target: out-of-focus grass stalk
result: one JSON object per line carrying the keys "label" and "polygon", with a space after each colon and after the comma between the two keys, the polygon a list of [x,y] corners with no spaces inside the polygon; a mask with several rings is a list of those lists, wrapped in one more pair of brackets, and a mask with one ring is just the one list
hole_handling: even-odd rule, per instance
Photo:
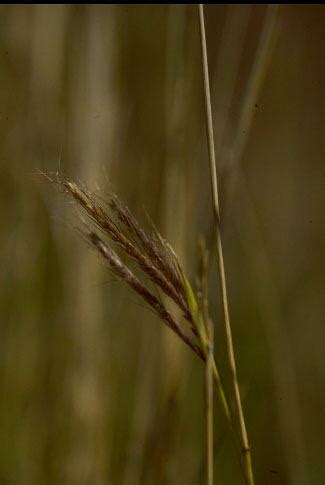
{"label": "out-of-focus grass stalk", "polygon": [[[290,346],[277,337],[278,331],[284,324],[277,292],[274,282],[272,268],[261,233],[255,206],[252,200],[245,174],[240,163],[244,153],[254,117],[255,108],[279,33],[280,26],[279,5],[268,5],[265,16],[254,60],[243,97],[243,101],[238,118],[238,122],[233,144],[227,151],[228,155],[222,162],[229,170],[225,200],[226,210],[232,210],[231,200],[234,196],[235,190],[240,190],[240,196],[245,207],[245,219],[235,219],[238,233],[242,233],[244,224],[246,232],[248,223],[251,234],[251,238],[254,242],[254,249],[247,241],[245,237],[241,239],[253,261],[257,258],[259,274],[265,274],[267,279],[264,285],[256,285],[261,304],[264,309],[264,315],[269,324],[265,326],[269,340],[273,345],[271,353],[279,396],[288,395],[288,400],[279,400],[278,405],[281,409],[279,416],[287,461],[290,471],[290,476],[308,481],[306,461],[306,454],[302,437],[301,412],[299,408],[292,357],[289,350]],[[228,82],[228,93],[222,94],[231,99],[234,95],[234,90]],[[220,114],[219,119],[228,120],[230,115],[225,111]],[[290,399],[290,406],[286,405]],[[225,125],[230,124],[225,121]]]}
{"label": "out-of-focus grass stalk", "polygon": [[241,110],[239,117],[238,127],[236,135],[235,145],[230,160],[231,165],[236,164],[242,157],[243,152],[245,148],[250,129],[255,112],[254,107],[257,101],[259,93],[265,77],[272,52],[272,48],[276,40],[278,32],[278,27],[277,21],[279,5],[268,5],[257,49],[245,92]]}
{"label": "out-of-focus grass stalk", "polygon": [[233,99],[233,94],[236,87],[241,60],[243,56],[250,15],[251,15],[252,5],[235,5],[228,4],[226,9],[225,20],[222,30],[216,63],[213,75],[211,72],[211,89],[215,91],[218,95],[212,108],[212,113],[215,124],[219,129],[214,133],[215,137],[215,144],[218,148],[219,152],[217,158],[224,169],[225,150],[229,146],[228,138],[231,133],[229,120]]}
{"label": "out-of-focus grass stalk", "polygon": [[[186,6],[178,4],[169,4],[167,9],[165,40],[165,56],[163,61],[165,66],[164,79],[164,113],[162,117],[165,121],[164,128],[165,139],[164,148],[163,189],[162,193],[163,199],[161,206],[162,212],[161,227],[166,239],[173,242],[173,246],[176,252],[180,256],[185,267],[189,267],[190,261],[189,233],[193,230],[193,226],[189,223],[189,213],[193,214],[190,208],[195,200],[188,178],[186,158],[187,143],[184,133],[184,121],[188,107],[186,96],[180,95],[192,84],[186,73],[186,58],[184,54],[188,40],[187,29],[188,22]],[[174,420],[180,402],[186,398],[184,394],[188,388],[191,375],[188,371],[190,365],[189,356],[184,347],[168,332],[163,332],[161,344],[162,355],[161,360],[164,364],[161,386],[162,398],[166,403],[165,407],[168,414],[169,403],[173,401]],[[169,456],[169,467],[168,474],[170,483],[177,483],[181,476],[184,483],[188,483],[201,465],[201,453],[193,453],[190,461],[185,458],[192,449],[192,440],[187,441],[182,453],[183,459],[175,450],[177,440],[183,442],[183,437],[180,426],[174,428],[172,440],[165,439],[165,443],[170,446],[163,452]],[[181,418],[185,424],[188,418],[184,412]],[[184,464],[184,457],[186,461],[186,468]],[[178,158],[181,152],[183,157]],[[186,204],[182,203],[186,199]]]}
{"label": "out-of-focus grass stalk", "polygon": [[[254,240],[254,249],[248,244],[246,238],[241,239],[246,246],[248,254],[252,253],[252,261],[257,258],[258,262],[259,273],[267,275],[268,281],[263,285],[256,285],[269,326],[266,326],[268,337],[273,343],[272,358],[276,376],[276,385],[281,396],[287,395],[290,400],[290,406],[287,405],[288,400],[279,400],[278,405],[282,408],[278,415],[281,422],[281,433],[284,438],[288,464],[290,471],[290,476],[308,481],[305,451],[303,441],[301,427],[301,412],[299,408],[292,357],[287,349],[291,347],[276,336],[283,323],[278,296],[273,279],[272,268],[261,233],[255,207],[247,185],[246,175],[240,164],[252,126],[255,108],[268,68],[272,54],[279,32],[279,5],[268,5],[258,45],[244,95],[235,136],[234,145],[228,151],[229,155],[222,164],[230,168],[230,175],[227,179],[226,210],[232,208],[231,202],[236,188],[240,189],[240,195],[245,205],[245,222],[236,219],[237,231],[241,233],[243,223],[247,231],[247,220]],[[229,114],[221,112],[221,118],[225,119],[229,118]],[[233,96],[233,89],[230,88],[229,97]],[[275,338],[277,345],[273,346]]]}
{"label": "out-of-focus grass stalk", "polygon": [[[254,60],[243,98],[243,102],[241,108],[238,118],[239,119],[236,131],[233,145],[228,151],[229,155],[224,162],[231,174],[228,180],[225,205],[228,206],[238,184],[238,180],[242,178],[243,174],[240,168],[239,163],[242,158],[247,142],[255,112],[255,107],[267,70],[273,49],[278,33],[278,5],[269,5],[266,12],[264,22]],[[233,90],[228,94],[231,98],[234,94]],[[229,118],[225,112],[223,118]]]}
{"label": "out-of-focus grass stalk", "polygon": [[279,297],[274,280],[273,270],[261,232],[255,206],[249,190],[245,173],[242,169],[240,164],[251,128],[257,100],[268,68],[274,46],[279,33],[279,5],[268,5],[259,42],[254,61],[249,78],[239,119],[234,146],[230,153],[230,159],[225,162],[231,166],[230,175],[227,186],[226,202],[228,209],[232,207],[230,203],[233,198],[235,189],[239,189],[241,198],[245,207],[245,221],[236,219],[237,230],[240,235],[243,230],[242,226],[244,223],[247,231],[247,223],[254,243],[254,255],[252,248],[245,238],[242,238],[248,254],[252,253],[251,260],[256,260],[259,274],[267,275],[263,285],[257,285],[258,294],[268,323],[265,327],[267,331],[268,340],[272,342],[272,358],[275,376],[275,380],[279,395],[286,395],[287,399],[278,401],[278,406],[280,407],[279,418],[281,422],[281,434],[284,441],[284,448],[291,476],[307,482],[309,478],[307,473],[306,456],[302,434],[301,413],[295,380],[295,373],[290,352],[290,345],[286,345],[285,337],[278,338],[279,329],[284,327],[283,317],[281,313]]}
{"label": "out-of-focus grass stalk", "polygon": [[[105,469],[111,466],[110,440],[105,438],[105,428],[103,424],[103,416],[109,416],[110,410],[103,387],[112,385],[114,376],[110,376],[111,380],[103,385],[104,369],[110,369],[111,361],[110,338],[104,343],[100,336],[103,329],[104,309],[100,285],[90,288],[90,282],[101,278],[103,268],[99,265],[94,265],[91,254],[85,254],[77,249],[71,251],[75,267],[74,275],[67,274],[71,301],[75,301],[76,295],[82,295],[79,304],[68,309],[70,313],[69,324],[76,354],[71,353],[68,372],[71,413],[69,442],[64,473],[64,481],[72,485],[83,485],[90,480],[96,483],[105,483]],[[113,121],[114,99],[113,91],[114,79],[114,65],[116,46],[114,26],[115,22],[115,13],[113,8],[109,6],[109,14],[104,15],[104,10],[100,5],[78,10],[72,9],[71,15],[76,16],[76,26],[71,35],[71,49],[77,49],[79,54],[71,57],[71,72],[68,78],[69,112],[67,131],[69,135],[68,149],[69,157],[79,161],[78,171],[80,178],[89,181],[99,180],[103,167],[110,173],[111,167],[107,162],[106,155],[111,149],[111,141],[114,137],[114,125]],[[109,110],[102,109],[98,111],[98,106],[110,106]]]}
{"label": "out-of-focus grass stalk", "polygon": [[254,480],[252,466],[251,453],[240,394],[232,336],[229,313],[224,261],[220,225],[220,217],[216,167],[211,104],[208,65],[205,30],[203,4],[199,4],[198,8],[199,12],[200,33],[201,39],[202,61],[204,81],[206,116],[208,145],[210,166],[211,182],[213,206],[217,244],[218,263],[222,297],[228,356],[233,380],[233,384],[240,426],[243,450],[245,459],[246,477],[247,481],[250,485],[254,485]]}

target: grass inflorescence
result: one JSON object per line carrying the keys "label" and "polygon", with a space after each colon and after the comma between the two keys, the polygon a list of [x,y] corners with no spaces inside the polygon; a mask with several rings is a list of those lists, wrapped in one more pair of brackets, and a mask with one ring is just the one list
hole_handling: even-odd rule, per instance
{"label": "grass inflorescence", "polygon": [[[96,195],[73,181],[56,175],[55,177],[48,177],[55,183],[68,195],[73,198],[88,216],[88,229],[83,231],[86,238],[89,242],[107,262],[109,267],[112,272],[146,302],[169,328],[175,332],[195,353],[201,360],[205,360],[205,353],[202,347],[196,323],[196,318],[191,309],[188,299],[188,281],[184,276],[177,257],[171,247],[155,229],[150,235],[141,225],[125,204],[114,194],[108,195],[108,200],[104,202]],[[159,296],[162,293],[177,305],[184,317],[181,321],[168,309]],[[141,274],[149,279],[154,286],[154,290],[149,289],[141,277],[136,275],[127,262],[129,260],[135,262]],[[124,261],[111,246],[113,242],[127,261]]]}
{"label": "grass inflorescence", "polygon": [[[107,201],[77,183],[57,174],[53,176],[46,174],[46,177],[64,193],[74,200],[79,208],[86,214],[85,228],[81,231],[88,242],[106,262],[110,271],[122,282],[128,286],[159,318],[163,323],[177,335],[206,366],[208,401],[207,407],[209,455],[208,459],[209,483],[211,483],[212,449],[213,438],[212,429],[213,420],[212,407],[212,379],[233,439],[239,461],[241,462],[239,447],[240,440],[234,423],[213,352],[213,325],[208,313],[207,280],[207,252],[201,244],[201,256],[200,285],[197,292],[193,289],[177,256],[169,243],[153,227],[151,232],[146,231],[126,205],[114,193],[107,195]],[[168,300],[173,302],[180,311],[176,312],[167,307]]]}

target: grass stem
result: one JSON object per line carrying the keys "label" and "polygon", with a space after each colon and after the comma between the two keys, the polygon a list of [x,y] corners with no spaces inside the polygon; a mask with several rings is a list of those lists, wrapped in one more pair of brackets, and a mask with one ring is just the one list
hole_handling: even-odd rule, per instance
{"label": "grass stem", "polygon": [[220,284],[227,346],[227,350],[232,376],[233,385],[240,427],[242,444],[245,462],[246,477],[248,485],[254,485],[254,481],[250,448],[241,399],[233,344],[232,333],[230,322],[226,282],[224,261],[222,243],[220,225],[220,218],[219,201],[217,177],[215,153],[211,101],[208,64],[203,4],[198,5],[199,12],[200,34],[204,83],[207,134],[210,168],[211,184],[216,236]]}
{"label": "grass stem", "polygon": [[214,325],[212,319],[209,318],[208,301],[208,266],[209,256],[205,246],[205,242],[202,238],[200,241],[201,265],[201,269],[200,273],[201,279],[201,310],[207,337],[205,372],[205,401],[206,407],[205,411],[206,415],[206,453],[207,485],[213,485],[214,465],[214,419],[213,396],[213,374],[214,352]]}
{"label": "grass stem", "polygon": [[213,325],[211,320],[208,320],[208,338],[209,340],[207,354],[205,369],[205,379],[206,401],[206,450],[207,472],[207,485],[213,485],[213,481],[214,463],[213,465],[214,435],[213,428],[214,424],[213,403]]}

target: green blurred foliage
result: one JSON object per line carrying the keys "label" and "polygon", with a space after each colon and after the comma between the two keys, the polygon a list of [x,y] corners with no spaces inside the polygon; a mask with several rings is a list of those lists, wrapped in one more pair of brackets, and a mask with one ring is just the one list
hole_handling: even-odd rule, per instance
{"label": "green blurred foliage", "polygon": [[[5,485],[84,484],[141,485],[204,484],[204,376],[202,365],[121,283],[116,281],[75,230],[81,224],[74,207],[37,172],[61,172],[104,194],[113,187],[146,225],[148,215],[177,251],[188,276],[194,284],[198,262],[197,237],[203,233],[213,248],[210,188],[204,120],[204,106],[197,13],[195,5],[1,5],[0,10],[0,141],[1,247],[0,297],[1,325],[0,483]],[[240,5],[209,5],[205,8],[217,156],[220,179],[222,227],[234,338],[257,484],[321,484],[325,479],[323,452],[325,422],[324,307],[324,202],[325,109],[324,84],[325,19],[323,6],[291,5],[276,7]],[[235,484],[243,481],[217,399],[215,409],[215,482]],[[210,309],[216,324],[216,356],[230,394],[231,390],[222,324],[216,261],[212,256],[210,276]]]}

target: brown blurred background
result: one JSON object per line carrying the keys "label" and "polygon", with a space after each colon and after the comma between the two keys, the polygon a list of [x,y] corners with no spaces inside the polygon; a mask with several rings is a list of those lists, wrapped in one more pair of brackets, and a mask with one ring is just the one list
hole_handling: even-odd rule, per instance
{"label": "brown blurred background", "polygon": [[[130,485],[175,484],[194,485],[204,483],[204,381],[202,365],[121,283],[116,281],[79,235],[75,208],[38,174],[38,170],[64,173],[103,193],[113,187],[145,224],[148,214],[176,250],[192,281],[196,280],[198,234],[210,240],[212,220],[197,12],[196,5],[2,5],[0,9],[0,131],[1,257],[0,290],[1,320],[0,483],[14,485],[95,484]],[[256,484],[325,484],[324,440],[325,420],[324,224],[325,86],[325,10],[323,6],[281,6],[209,5],[205,8],[217,158],[220,175],[222,224],[233,330],[247,422],[252,444]],[[216,399],[215,434],[215,483],[238,484],[243,482],[219,405]],[[216,355],[229,389],[229,378],[221,317],[216,260],[211,258],[211,311],[216,323]]]}

